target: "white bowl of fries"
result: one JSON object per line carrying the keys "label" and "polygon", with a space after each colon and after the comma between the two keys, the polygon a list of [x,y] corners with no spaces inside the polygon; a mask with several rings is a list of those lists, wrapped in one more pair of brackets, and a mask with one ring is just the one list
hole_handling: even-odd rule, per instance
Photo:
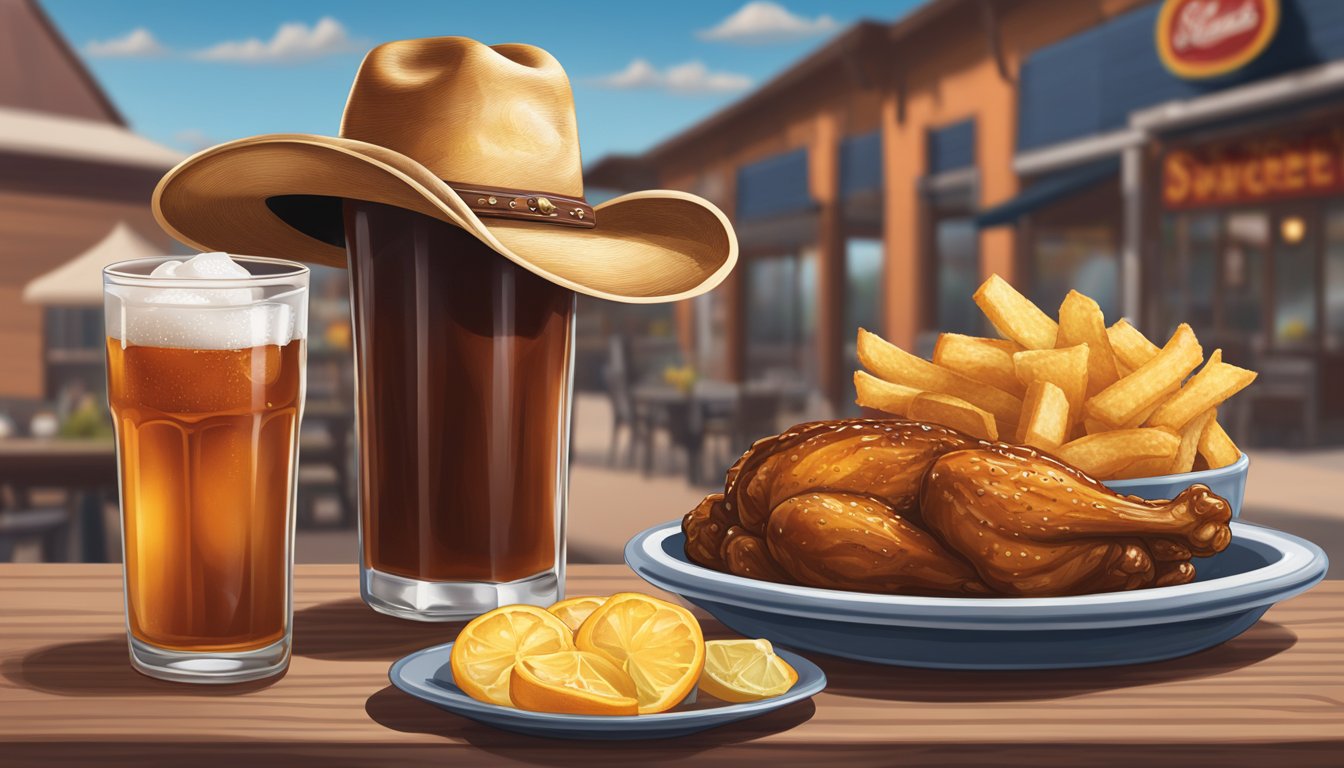
{"label": "white bowl of fries", "polygon": [[1207,356],[1191,327],[1182,323],[1161,348],[1123,318],[1108,327],[1098,303],[1077,291],[1069,291],[1055,320],[995,274],[980,286],[973,297],[1001,338],[985,338],[949,333],[940,334],[931,360],[925,360],[861,328],[858,333],[858,358],[866,369],[854,372],[857,404],[903,417],[942,424],[979,438],[1029,445],[1059,458],[1121,492],[1152,499],[1167,498],[1194,483],[1204,483],[1228,501],[1239,513],[1249,461],[1218,423],[1217,408],[1255,379],[1254,372],[1223,362],[1221,349]]}

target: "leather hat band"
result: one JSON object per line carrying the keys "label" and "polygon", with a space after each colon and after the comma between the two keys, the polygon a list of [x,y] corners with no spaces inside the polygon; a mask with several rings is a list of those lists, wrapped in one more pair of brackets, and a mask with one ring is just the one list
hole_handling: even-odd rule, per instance
{"label": "leather hat band", "polygon": [[533,221],[592,229],[596,224],[594,208],[582,199],[551,194],[464,183],[446,182],[478,216]]}

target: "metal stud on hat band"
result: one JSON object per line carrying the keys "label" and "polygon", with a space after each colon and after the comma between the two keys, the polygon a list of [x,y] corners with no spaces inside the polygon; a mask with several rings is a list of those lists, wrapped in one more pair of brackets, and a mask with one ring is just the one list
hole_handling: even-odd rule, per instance
{"label": "metal stud on hat band", "polygon": [[449,181],[448,184],[478,216],[533,221],[585,228],[592,228],[596,225],[595,210],[585,200],[556,194],[496,187],[477,184],[463,184]]}

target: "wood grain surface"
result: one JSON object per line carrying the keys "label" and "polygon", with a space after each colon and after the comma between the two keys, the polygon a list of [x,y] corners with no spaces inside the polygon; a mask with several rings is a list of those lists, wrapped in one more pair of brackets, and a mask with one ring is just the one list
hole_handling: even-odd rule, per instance
{"label": "wood grain surface", "polygon": [[[0,573],[0,765],[398,765],[402,764],[627,766],[675,763],[718,764],[962,765],[984,763],[1011,765],[1340,765],[1344,758],[1344,582],[1328,582],[1274,609],[1246,634],[1222,646],[1179,660],[1127,668],[1045,672],[952,672],[880,667],[813,655],[829,676],[824,694],[772,714],[683,739],[620,744],[545,740],[498,731],[438,710],[390,687],[386,675],[391,662],[416,649],[453,639],[460,624],[419,624],[377,615],[360,603],[353,566],[300,565],[296,569],[295,653],[289,672],[269,681],[219,688],[164,683],[136,674],[127,663],[119,565],[5,565]],[[569,574],[568,594],[600,594],[633,589],[655,592],[622,566],[573,566]],[[707,636],[728,636],[721,626],[706,621]]]}

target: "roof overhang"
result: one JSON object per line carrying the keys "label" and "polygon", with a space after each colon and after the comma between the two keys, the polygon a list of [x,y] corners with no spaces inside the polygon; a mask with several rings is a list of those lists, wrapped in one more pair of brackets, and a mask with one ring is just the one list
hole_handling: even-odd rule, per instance
{"label": "roof overhang", "polygon": [[109,123],[14,108],[0,107],[0,152],[163,170],[176,166],[186,155],[138,135],[122,126]]}

